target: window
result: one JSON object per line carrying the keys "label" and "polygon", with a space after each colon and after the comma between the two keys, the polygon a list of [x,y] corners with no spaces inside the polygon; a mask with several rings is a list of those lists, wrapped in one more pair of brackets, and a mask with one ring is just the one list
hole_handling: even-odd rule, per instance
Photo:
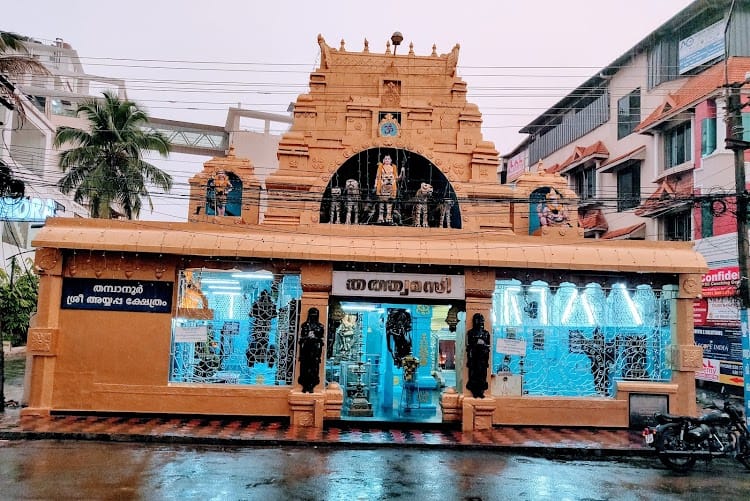
{"label": "window", "polygon": [[666,214],[663,218],[664,239],[668,241],[691,241],[691,214],[688,210]]}
{"label": "window", "polygon": [[701,121],[701,156],[704,157],[713,153],[716,149],[717,136],[716,133],[716,117],[706,118]]}
{"label": "window", "polygon": [[639,160],[635,162],[631,162],[629,166],[618,171],[617,178],[618,213],[635,207],[640,204],[640,174],[641,164]]}
{"label": "window", "polygon": [[661,40],[649,49],[647,58],[648,62],[648,73],[647,78],[649,91],[664,82],[671,81],[679,77],[678,70],[679,63],[678,42],[674,34]]}
{"label": "window", "polygon": [[574,189],[581,200],[585,200],[595,198],[596,194],[596,174],[594,166],[593,167],[585,168],[573,174],[572,177]]}
{"label": "window", "polygon": [[665,132],[664,136],[665,154],[665,169],[679,165],[692,159],[691,152],[691,122],[686,122]]}
{"label": "window", "polygon": [[618,100],[618,140],[630,135],[641,120],[640,99],[640,89],[636,89],[627,95]]}
{"label": "window", "polygon": [[742,140],[746,141],[750,141],[750,113],[742,113],[741,116],[742,125],[743,129]]}

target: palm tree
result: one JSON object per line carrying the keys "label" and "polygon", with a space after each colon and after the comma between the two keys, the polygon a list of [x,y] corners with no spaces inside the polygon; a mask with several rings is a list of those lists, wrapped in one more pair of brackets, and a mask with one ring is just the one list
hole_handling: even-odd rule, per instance
{"label": "palm tree", "polygon": [[23,43],[32,39],[10,32],[0,31],[0,103],[11,109],[16,109],[21,120],[26,116],[21,95],[15,92],[15,88],[12,82],[17,76],[29,73],[49,75],[50,73],[41,62],[27,55],[28,51]]}
{"label": "palm tree", "polygon": [[90,123],[90,131],[64,126],[57,128],[54,142],[55,148],[71,142],[73,148],[60,153],[59,166],[65,174],[57,183],[62,193],[74,192],[74,200],[79,203],[88,204],[90,217],[110,219],[115,208],[120,208],[128,219],[138,218],[142,205],[142,198],[146,198],[152,211],[153,204],[147,187],[148,183],[167,192],[172,188],[172,176],[142,159],[143,150],[154,150],[166,158],[172,146],[166,136],[158,132],[147,132],[141,127],[148,122],[148,115],[132,101],[122,100],[113,92],[105,91],[103,100],[91,99],[80,103],[76,109],[76,115],[83,115]]}

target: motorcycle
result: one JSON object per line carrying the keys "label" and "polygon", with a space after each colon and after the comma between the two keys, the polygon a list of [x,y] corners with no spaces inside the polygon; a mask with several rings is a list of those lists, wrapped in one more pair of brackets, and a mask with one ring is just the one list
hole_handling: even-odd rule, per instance
{"label": "motorcycle", "polygon": [[658,413],[654,415],[658,426],[644,428],[643,435],[646,445],[654,447],[658,457],[665,466],[676,472],[689,472],[698,459],[710,460],[721,457],[732,457],[744,465],[750,471],[750,432],[746,425],[742,407],[728,401],[714,401],[714,409],[700,417],[682,416]]}

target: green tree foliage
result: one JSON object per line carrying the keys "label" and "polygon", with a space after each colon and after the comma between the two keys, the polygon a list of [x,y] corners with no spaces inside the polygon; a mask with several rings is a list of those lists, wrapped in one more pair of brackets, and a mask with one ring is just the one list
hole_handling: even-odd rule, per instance
{"label": "green tree foliage", "polygon": [[172,176],[142,159],[144,150],[153,150],[167,157],[171,147],[169,140],[159,132],[147,131],[143,128],[148,122],[148,115],[132,101],[122,100],[112,92],[104,92],[104,99],[90,99],[79,104],[75,112],[89,121],[90,131],[64,126],[57,129],[54,143],[57,148],[70,143],[74,148],[61,152],[58,165],[65,174],[58,182],[59,189],[66,194],[73,192],[76,203],[88,204],[90,216],[94,218],[111,218],[113,214],[122,211],[128,219],[138,218],[142,205],[142,199],[146,198],[152,211],[153,205],[147,186],[152,185],[168,193],[172,186]]}
{"label": "green tree foliage", "polygon": [[29,260],[25,261],[27,265],[23,267],[13,258],[10,272],[0,268],[0,325],[2,329],[2,340],[10,340],[12,345],[25,345],[31,315],[36,311],[37,303],[39,282],[38,277],[33,271],[33,263]]}
{"label": "green tree foliage", "polygon": [[21,93],[16,92],[12,83],[18,76],[29,73],[40,74],[49,74],[49,72],[41,62],[29,56],[26,48],[23,43],[31,39],[11,32],[0,31],[0,105],[16,109],[22,120],[25,116]]}

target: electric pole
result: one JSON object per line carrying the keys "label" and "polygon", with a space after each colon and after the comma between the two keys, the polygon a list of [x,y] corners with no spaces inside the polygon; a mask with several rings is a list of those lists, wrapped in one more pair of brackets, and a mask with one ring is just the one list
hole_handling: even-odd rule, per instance
{"label": "electric pole", "polygon": [[744,160],[744,152],[750,146],[750,142],[743,140],[743,131],[741,113],[742,107],[740,91],[745,82],[728,84],[729,93],[727,99],[727,118],[728,126],[727,131],[726,148],[732,150],[734,155],[736,204],[738,243],[738,255],[740,278],[740,294],[741,306],[746,309],[750,307],[750,285],[748,281],[750,265],[748,230],[748,193],[746,187],[746,178]]}
{"label": "electric pole", "polygon": [[744,384],[746,424],[750,424],[750,334],[749,330],[750,288],[750,256],[748,238],[748,193],[746,187],[745,167],[744,163],[745,150],[750,148],[750,142],[744,140],[742,121],[742,109],[741,88],[750,81],[747,77],[745,81],[726,84],[728,92],[726,105],[727,115],[727,129],[726,148],[733,151],[735,171],[735,183],[736,201],[738,265],[740,278],[739,288],[740,306],[740,318],[743,354],[743,380]]}

